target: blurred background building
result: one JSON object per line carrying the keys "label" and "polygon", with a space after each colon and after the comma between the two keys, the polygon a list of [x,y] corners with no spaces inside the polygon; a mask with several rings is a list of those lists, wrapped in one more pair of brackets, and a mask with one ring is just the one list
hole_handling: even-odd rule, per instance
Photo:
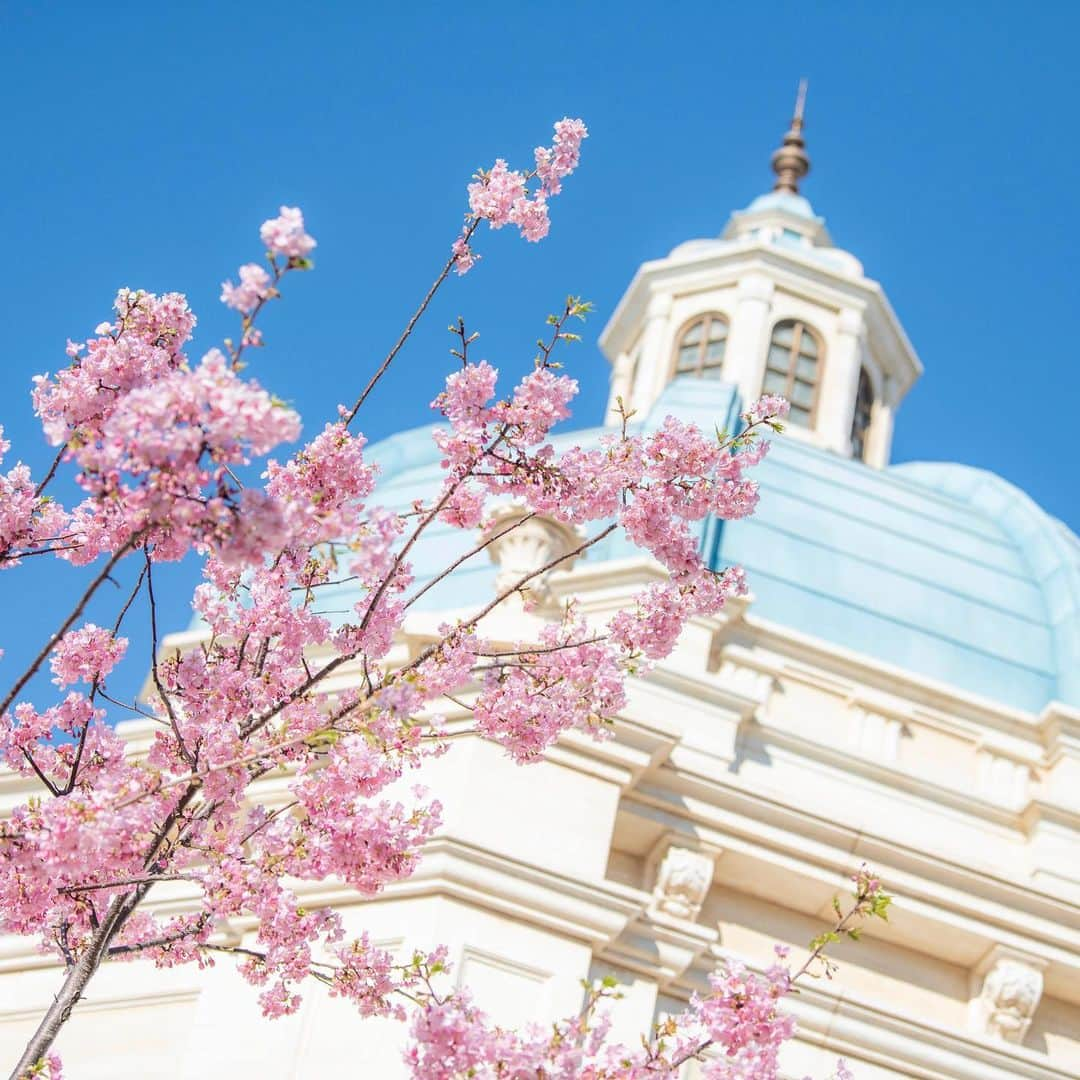
{"label": "blurred background building", "polygon": [[[433,766],[427,779],[445,805],[445,826],[412,878],[365,902],[330,883],[304,893],[303,902],[340,904],[349,926],[395,947],[449,943],[456,976],[498,1021],[517,1025],[576,1012],[584,979],[612,973],[625,985],[614,1026],[628,1040],[684,1003],[725,956],[765,967],[777,941],[799,951],[832,920],[832,899],[866,861],[897,897],[891,923],[870,928],[860,945],[836,947],[837,977],[809,982],[790,1003],[800,1028],[786,1060],[790,1077],[827,1077],[843,1055],[861,1080],[908,1076],[938,1080],[1057,1080],[1080,1076],[1080,543],[1010,483],[979,469],[943,463],[889,464],[893,425],[922,366],[882,288],[851,253],[838,249],[800,187],[809,167],[801,104],[773,159],[774,188],[732,215],[721,237],[689,241],[637,268],[600,341],[613,375],[605,425],[560,436],[559,446],[594,441],[617,423],[620,397],[646,430],[670,414],[708,428],[736,429],[741,408],[765,391],[791,399],[791,423],[758,472],[763,496],[755,516],[737,523],[706,522],[700,540],[714,566],[744,565],[752,596],[690,626],[673,656],[631,687],[630,704],[608,743],[570,734],[536,766],[517,768],[493,745],[469,737]],[[72,1078],[224,1077],[255,1068],[261,1078],[400,1075],[400,1026],[363,1021],[313,986],[298,1016],[268,1024],[228,964],[207,973],[107,966],[61,1042]],[[507,600],[483,626],[488,636],[525,640],[570,598],[601,620],[661,571],[616,538],[541,583],[535,613]],[[577,543],[558,523],[534,519],[429,593],[395,648],[401,660],[421,649],[445,619],[489,600],[500,574],[511,580]],[[4,942],[0,1043],[19,1046],[57,985],[58,970],[19,941]],[[403,507],[438,483],[439,455],[426,428],[378,444],[385,501]],[[416,577],[431,576],[473,540],[447,529],[417,550]],[[5,800],[26,797],[18,779],[0,778]],[[126,725],[134,750],[150,736],[145,724]],[[181,910],[182,884],[154,903]],[[448,723],[467,727],[467,710],[453,708]],[[345,584],[327,608],[349,608]],[[170,643],[197,641],[198,627]],[[227,928],[239,943],[250,927]]]}

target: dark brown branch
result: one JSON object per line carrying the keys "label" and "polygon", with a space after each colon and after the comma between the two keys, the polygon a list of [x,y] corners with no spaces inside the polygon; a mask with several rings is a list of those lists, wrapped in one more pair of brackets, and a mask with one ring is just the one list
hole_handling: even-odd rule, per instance
{"label": "dark brown branch", "polygon": [[59,466],[67,449],[67,442],[60,447],[51,464],[45,476],[35,489],[34,495],[35,499],[40,497],[44,490],[54,477]]}

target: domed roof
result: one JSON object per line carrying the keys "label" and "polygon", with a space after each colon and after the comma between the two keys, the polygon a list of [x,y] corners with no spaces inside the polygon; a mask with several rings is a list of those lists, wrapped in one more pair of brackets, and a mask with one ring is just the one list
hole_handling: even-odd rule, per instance
{"label": "domed roof", "polygon": [[759,470],[762,498],[754,518],[725,527],[719,561],[742,563],[757,599],[754,613],[851,650],[1001,703],[1035,713],[1054,700],[1080,706],[1080,541],[1015,487],[991,473],[957,464],[915,463],[878,470],[782,437]]}
{"label": "domed roof", "polygon": [[[753,597],[751,614],[883,663],[1034,714],[1054,699],[1080,707],[1080,540],[1017,489],[989,472],[953,464],[905,464],[880,471],[816,448],[797,438],[780,436],[756,474],[762,495],[756,515],[744,521],[704,524],[701,537],[714,565],[744,565]],[[397,434],[371,448],[383,471],[382,499],[402,507],[431,492],[439,481],[439,454],[431,439],[432,427]],[[640,425],[647,430],[669,413],[708,429],[733,426],[741,406],[735,388],[716,380],[674,379]],[[426,610],[476,605],[477,597],[493,595],[493,567],[478,557],[422,598]],[[428,578],[476,541],[474,537],[439,525],[413,550],[416,579]],[[588,554],[591,562],[630,555],[632,551],[617,533]],[[558,447],[596,442],[604,428],[571,431],[555,440]],[[346,585],[342,596],[327,608],[347,607]]]}
{"label": "domed roof", "polygon": [[742,213],[753,213],[778,210],[813,221],[819,220],[806,196],[783,191],[771,191],[755,198]]}

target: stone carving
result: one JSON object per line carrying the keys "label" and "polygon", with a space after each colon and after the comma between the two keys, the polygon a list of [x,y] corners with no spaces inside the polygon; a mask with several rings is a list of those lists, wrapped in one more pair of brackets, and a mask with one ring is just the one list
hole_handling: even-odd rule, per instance
{"label": "stone carving", "polygon": [[[496,537],[488,546],[490,557],[497,567],[495,585],[498,595],[511,588],[518,582],[579,547],[582,540],[572,528],[544,515],[528,516],[528,511],[512,504],[495,511],[484,537]],[[553,600],[548,582],[550,570],[529,579],[523,588],[527,589],[529,598],[541,608],[551,608]],[[522,593],[513,593],[503,602],[508,606],[522,607],[523,603]],[[557,570],[567,570],[576,559],[568,558],[558,563]]]}
{"label": "stone carving", "polygon": [[1011,1043],[1021,1043],[1029,1028],[1043,992],[1043,977],[1039,967],[1015,957],[1004,955],[995,960],[984,976],[981,993],[974,1003],[974,1015],[977,1028],[983,1034]]}
{"label": "stone carving", "polygon": [[651,909],[679,918],[693,920],[697,917],[713,879],[714,860],[711,856],[686,848],[672,846],[667,851],[658,869]]}

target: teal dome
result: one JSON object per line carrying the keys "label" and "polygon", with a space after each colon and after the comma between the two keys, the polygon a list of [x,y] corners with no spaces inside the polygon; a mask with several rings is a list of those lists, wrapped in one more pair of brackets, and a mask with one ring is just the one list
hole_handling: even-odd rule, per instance
{"label": "teal dome", "polygon": [[743,213],[754,213],[771,210],[780,210],[808,220],[819,220],[810,203],[804,196],[780,191],[773,191],[759,196],[752,201]]}
{"label": "teal dome", "polygon": [[[1080,540],[1017,489],[993,474],[961,465],[918,463],[877,470],[782,435],[756,473],[762,496],[755,516],[739,522],[705,522],[701,543],[715,567],[737,563],[745,567],[753,598],[752,615],[879,662],[1033,714],[1054,700],[1080,707]],[[388,505],[404,506],[433,491],[440,479],[439,456],[428,427],[400,433],[372,447],[371,456],[382,468],[381,496]],[[671,413],[706,430],[736,426],[740,404],[734,387],[715,381],[679,378],[670,384],[640,426],[646,430]],[[427,610],[474,606],[478,597],[492,596],[494,569],[481,555],[425,595],[419,606]],[[429,578],[475,542],[475,536],[438,525],[414,550],[413,568],[418,580]],[[633,549],[616,534],[588,553],[591,562],[630,555]],[[594,443],[606,428],[572,431],[555,439],[557,448]],[[325,607],[339,610],[350,603],[345,584]]]}

